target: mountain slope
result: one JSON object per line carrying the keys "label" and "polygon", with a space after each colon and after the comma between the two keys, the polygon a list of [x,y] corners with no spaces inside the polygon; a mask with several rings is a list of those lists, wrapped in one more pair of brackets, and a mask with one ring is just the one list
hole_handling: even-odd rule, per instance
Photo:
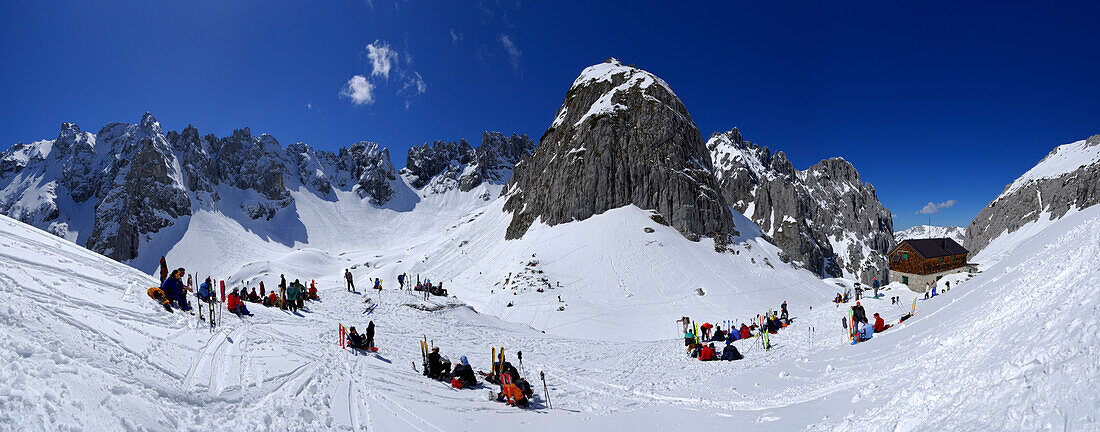
{"label": "mountain slope", "polygon": [[[997,238],[1007,233],[1014,233],[1031,224],[1037,224],[1036,229],[1071,212],[1093,206],[1100,202],[1100,135],[1093,135],[1087,139],[1058,146],[1034,167],[1006,187],[1004,191],[980,212],[967,228],[967,247],[974,253],[981,252]],[[986,253],[987,260],[995,254]],[[1007,249],[1001,247],[998,256]]]}
{"label": "mountain slope", "polygon": [[861,180],[854,166],[840,158],[824,160],[802,171],[796,170],[782,151],[772,154],[771,150],[744,140],[739,130],[712,135],[707,144],[722,193],[734,210],[741,213],[762,228],[769,241],[783,249],[786,260],[792,260],[816,273],[854,278],[868,284],[876,277],[883,281],[887,265],[885,255],[894,245],[891,213],[882,206],[872,185]]}

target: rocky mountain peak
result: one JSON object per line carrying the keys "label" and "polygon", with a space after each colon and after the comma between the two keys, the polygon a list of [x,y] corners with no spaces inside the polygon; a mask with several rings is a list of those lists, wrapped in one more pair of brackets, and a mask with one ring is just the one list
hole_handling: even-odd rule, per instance
{"label": "rocky mountain peak", "polygon": [[532,155],[517,167],[505,191],[509,196],[504,209],[514,214],[506,236],[511,239],[521,237],[536,219],[551,225],[585,219],[610,209],[631,205],[657,212],[663,221],[694,241],[704,236],[715,238],[722,245],[735,230],[733,220],[712,173],[711,161],[702,137],[683,104],[664,81],[645,71],[610,59],[583,70],[567,93],[563,104]]}
{"label": "rocky mountain peak", "polygon": [[707,143],[723,195],[733,208],[758,224],[772,243],[780,247],[788,258],[817,273],[851,277],[870,283],[874,277],[882,278],[887,265],[884,256],[893,245],[892,219],[889,211],[882,207],[872,185],[862,182],[854,166],[840,158],[827,159],[799,172],[783,151],[772,154],[771,150],[744,140],[738,129],[713,135]]}

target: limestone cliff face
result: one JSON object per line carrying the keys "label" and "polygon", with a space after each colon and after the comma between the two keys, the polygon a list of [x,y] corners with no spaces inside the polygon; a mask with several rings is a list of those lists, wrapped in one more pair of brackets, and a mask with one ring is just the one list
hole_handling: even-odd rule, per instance
{"label": "limestone cliff face", "polygon": [[1100,203],[1100,135],[1093,135],[1087,139],[1057,147],[1033,168],[1007,186],[1003,192],[983,209],[967,228],[965,245],[973,255],[985,248],[994,239],[1002,234],[1014,232],[1024,225],[1038,220],[1042,217],[1050,219],[1060,218],[1072,209],[1083,209]]}
{"label": "limestone cliff face", "polygon": [[872,185],[863,182],[854,166],[840,158],[827,159],[799,172],[781,151],[773,154],[770,149],[745,141],[737,128],[727,132],[713,135],[707,143],[724,196],[734,209],[757,223],[773,244],[779,246],[789,258],[816,273],[851,277],[869,283],[876,277],[883,281],[888,264],[884,256],[894,245],[891,213],[881,205]]}
{"label": "limestone cliff face", "polygon": [[569,89],[552,125],[543,135],[534,153],[517,166],[504,191],[508,198],[504,208],[514,216],[506,234],[509,239],[520,238],[536,219],[551,225],[587,218],[610,209],[631,205],[657,212],[664,221],[693,241],[705,236],[714,238],[722,245],[736,232],[729,208],[720,192],[702,136],[683,104],[664,81],[646,71],[611,60],[585,69]]}

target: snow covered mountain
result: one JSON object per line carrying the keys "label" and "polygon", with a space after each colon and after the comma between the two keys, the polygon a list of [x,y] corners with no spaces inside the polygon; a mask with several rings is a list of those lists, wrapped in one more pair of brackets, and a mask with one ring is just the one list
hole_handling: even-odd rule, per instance
{"label": "snow covered mountain", "polygon": [[[966,246],[974,253],[982,252],[999,238],[1003,237],[1021,241],[1043,229],[1057,219],[1100,203],[1100,135],[1093,135],[1087,139],[1059,146],[1054,149],[1034,167],[1007,186],[1004,191],[982,210],[966,229]],[[1005,243],[984,254],[985,261],[996,260],[1013,248]],[[1019,231],[1031,234],[1025,235],[1005,236]]]}
{"label": "snow covered mountain", "polygon": [[[597,236],[636,238],[637,225],[650,223],[647,212],[625,206],[576,223],[533,226],[520,241],[492,240],[471,230],[490,229],[498,233],[510,223],[504,212],[487,212],[445,234],[458,243],[447,257],[423,256],[427,249],[397,246],[335,254],[308,248],[239,268],[253,287],[257,276],[272,282],[281,271],[293,278],[316,279],[323,299],[297,315],[253,305],[254,317],[238,318],[223,311],[213,332],[189,314],[167,314],[144,294],[157,281],[150,276],[7,217],[0,216],[0,430],[648,430],[727,428],[729,424],[751,424],[754,430],[1096,430],[1100,405],[1100,205],[1059,218],[971,281],[956,278],[949,293],[918,303],[915,317],[852,347],[839,323],[845,312],[830,305],[828,294],[851,281],[817,281],[806,270],[765,271],[756,253],[768,246],[744,247],[740,254],[715,254],[706,241],[690,242],[671,227],[657,226],[648,244],[623,244],[621,250],[594,249],[616,245]],[[512,359],[522,352],[526,378],[545,372],[552,410],[541,387],[536,391],[531,409],[520,410],[486,400],[487,389],[455,390],[425,378],[413,368],[420,363],[418,340],[425,337],[453,361],[465,354],[476,370],[489,370],[488,346],[504,346]],[[795,321],[771,338],[773,349],[762,351],[756,337],[734,343],[746,358],[736,362],[700,362],[686,357],[676,323],[667,318],[681,312],[700,321],[747,320],[777,297],[788,300]],[[514,279],[624,267],[636,277],[660,278],[649,266],[675,273],[668,280],[654,279],[596,290],[605,303],[585,305],[579,295],[586,287],[556,288],[548,293],[475,283],[479,270],[523,256],[533,270]],[[462,273],[453,280],[443,279],[461,297],[513,303],[508,322],[469,309],[461,300],[432,298],[394,289],[368,294],[378,306],[372,315],[363,315],[363,294],[346,292],[340,281],[343,267],[358,266],[354,271],[362,282],[367,276],[392,281],[392,273],[422,268],[426,258],[432,274],[445,268]],[[337,347],[336,323],[363,326],[369,318],[377,324],[378,355],[358,355]],[[881,313],[890,323],[907,311],[916,294],[886,286],[886,295],[902,295],[904,307],[865,299],[868,314]],[[502,244],[542,245],[539,256],[483,255]],[[687,291],[693,277],[740,278],[708,289],[705,297]],[[586,335],[609,332],[608,341],[554,331],[569,324]],[[755,285],[757,274],[773,274],[777,285],[763,291]],[[661,265],[686,254],[693,266]],[[455,191],[426,198],[427,202],[458,197]],[[196,268],[182,253],[171,261]],[[1059,328],[1059,338],[1035,329]],[[513,322],[530,322],[546,333]]]}
{"label": "snow covered mountain", "polygon": [[361,142],[335,152],[319,151],[301,142],[284,148],[270,135],[253,136],[248,128],[238,129],[229,137],[202,136],[195,127],[165,133],[153,115],[146,113],[138,124],[111,123],[94,135],[66,122],[56,139],[14,145],[0,156],[0,212],[122,261],[145,267],[167,252],[186,232],[190,216],[201,211],[216,211],[256,230],[267,231],[297,220],[294,192],[308,193],[323,199],[356,199],[378,208],[406,211],[414,207],[421,185],[437,178],[430,191],[437,194],[456,187],[466,192],[484,183],[502,184],[508,177],[512,166],[535,147],[528,137],[486,132],[477,150],[467,144],[462,157],[441,158],[416,147],[408,153],[408,165],[414,169],[399,173],[391,163],[389,152],[375,143]]}
{"label": "snow covered mountain", "polygon": [[964,245],[966,229],[962,227],[954,226],[943,227],[930,225],[917,225],[894,233],[895,242],[899,243],[904,240],[909,239],[934,238],[941,238],[946,237],[954,240],[961,245]]}
{"label": "snow covered mountain", "polygon": [[769,240],[784,251],[785,257],[816,273],[848,277],[868,283],[877,276],[881,281],[888,266],[885,255],[895,244],[890,212],[882,206],[872,185],[863,182],[854,166],[840,158],[824,160],[802,171],[796,170],[782,151],[773,154],[771,149],[745,141],[737,128],[727,132],[713,134],[707,144],[723,196],[733,209],[756,223],[764,232]]}

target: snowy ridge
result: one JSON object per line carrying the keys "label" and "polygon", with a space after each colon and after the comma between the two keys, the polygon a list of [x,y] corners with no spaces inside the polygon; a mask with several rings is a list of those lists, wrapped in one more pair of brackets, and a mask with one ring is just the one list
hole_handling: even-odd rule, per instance
{"label": "snowy ridge", "polygon": [[1000,194],[997,199],[1008,196],[1030,183],[1046,179],[1053,179],[1093,164],[1100,163],[1100,141],[1082,140],[1058,146],[1053,150],[1036,165],[1006,187],[1005,191]]}
{"label": "snowy ridge", "polygon": [[895,241],[898,243],[908,239],[937,238],[951,238],[961,245],[964,245],[966,231],[964,227],[952,226],[945,227],[929,225],[917,225],[894,233]]}

